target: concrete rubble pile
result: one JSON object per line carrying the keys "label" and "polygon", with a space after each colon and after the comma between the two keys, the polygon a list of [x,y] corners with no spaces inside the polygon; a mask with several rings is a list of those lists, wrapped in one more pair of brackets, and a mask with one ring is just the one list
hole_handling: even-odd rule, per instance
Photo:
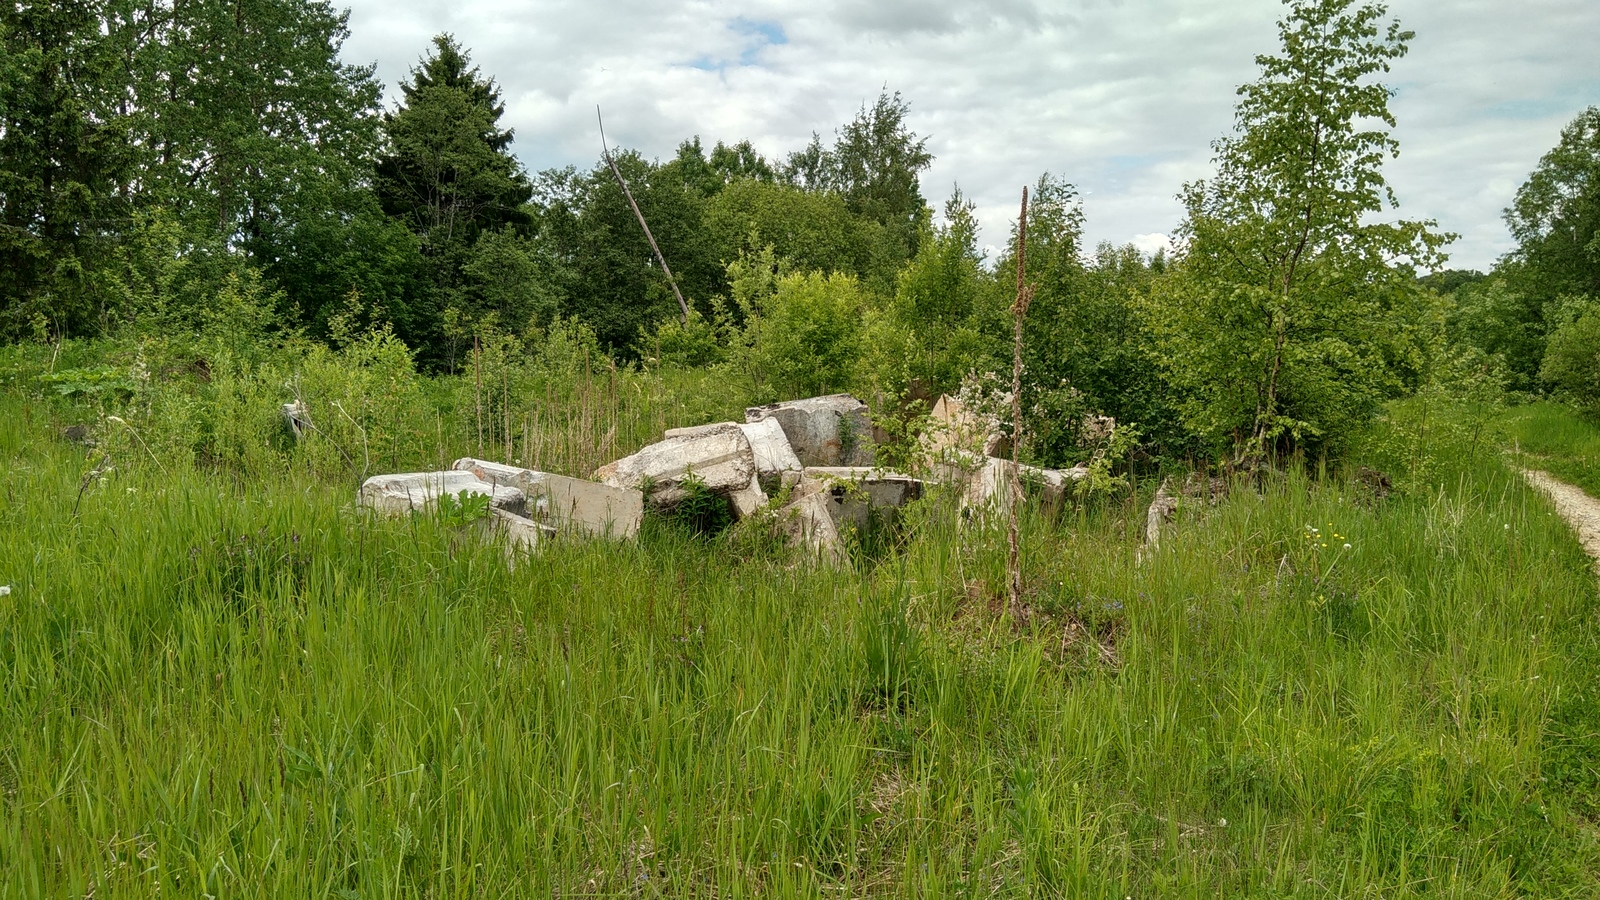
{"label": "concrete rubble pile", "polygon": [[[744,423],[727,422],[667,430],[661,440],[599,468],[588,481],[469,457],[457,460],[450,471],[373,476],[360,487],[359,505],[389,516],[435,508],[443,494],[488,496],[490,510],[481,530],[513,549],[533,549],[556,534],[623,540],[636,536],[646,507],[668,512],[695,494],[709,493],[727,503],[731,520],[773,527],[789,544],[830,565],[844,560],[845,536],[893,522],[902,506],[923,496],[927,485],[942,482],[957,486],[967,515],[1009,509],[1012,463],[995,457],[1006,445],[997,423],[980,420],[947,395],[935,406],[934,427],[921,445],[932,469],[925,478],[877,468],[867,405],[851,395],[839,394],[748,408]],[[1022,477],[1047,504],[1061,502],[1069,486],[1087,473],[1083,468],[1061,471],[1022,466]]]}

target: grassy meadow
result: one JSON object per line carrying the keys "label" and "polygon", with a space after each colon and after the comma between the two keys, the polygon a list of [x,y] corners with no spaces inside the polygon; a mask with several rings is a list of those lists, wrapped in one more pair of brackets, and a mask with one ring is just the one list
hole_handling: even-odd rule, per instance
{"label": "grassy meadow", "polygon": [[[1003,611],[1005,540],[998,528],[962,525],[938,495],[912,511],[900,540],[837,572],[808,566],[748,532],[697,538],[669,521],[650,521],[636,544],[560,542],[519,563],[436,520],[370,521],[351,508],[357,476],[476,451],[575,474],[654,438],[662,427],[729,416],[739,404],[712,379],[621,373],[506,387],[498,418],[446,419],[441,411],[484,389],[468,381],[399,381],[389,406],[351,407],[374,388],[314,395],[328,435],[295,448],[269,435],[286,378],[268,366],[214,378],[185,396],[137,395],[116,410],[90,395],[48,396],[15,357],[0,403],[0,655],[0,894],[9,897],[1037,896],[1042,897],[1592,897],[1600,894],[1600,705],[1596,583],[1566,526],[1499,458],[1453,438],[1432,440],[1431,481],[1378,497],[1359,476],[1308,464],[1218,501],[1187,501],[1159,551],[1141,558],[1144,503],[1153,487],[1023,523],[1030,618],[1020,630]],[[1556,407],[1520,407],[1502,427],[1533,454],[1531,416],[1589,428]],[[61,425],[121,410],[92,450],[59,439]],[[303,392],[324,390],[308,361]]]}
{"label": "grassy meadow", "polygon": [[1520,451],[1522,464],[1530,468],[1543,469],[1582,488],[1592,496],[1600,497],[1600,427],[1595,418],[1575,415],[1568,408],[1554,402],[1539,402],[1508,410],[1502,418],[1502,424],[1513,451]]}

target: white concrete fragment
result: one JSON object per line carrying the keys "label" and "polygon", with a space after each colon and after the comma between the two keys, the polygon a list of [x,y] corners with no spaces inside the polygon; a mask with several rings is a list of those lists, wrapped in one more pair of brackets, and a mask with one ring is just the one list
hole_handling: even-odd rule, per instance
{"label": "white concrete fragment", "polygon": [[924,483],[921,479],[887,470],[870,467],[809,467],[804,472],[805,482],[820,482],[828,487],[829,509],[838,530],[852,528],[862,534],[871,527],[873,514],[885,519],[892,519],[898,509],[923,495]]}
{"label": "white concrete fragment", "polygon": [[517,488],[509,485],[493,485],[464,470],[422,473],[404,473],[373,476],[363,483],[358,494],[358,504],[386,515],[398,515],[414,511],[423,511],[434,507],[441,495],[457,496],[463,494],[489,496],[491,508],[521,514],[526,507],[526,494]]}
{"label": "white concrete fragment", "polygon": [[761,486],[757,476],[753,475],[747,487],[739,491],[732,492],[726,495],[735,521],[745,519],[767,504],[768,498]]}
{"label": "white concrete fragment", "polygon": [[312,427],[308,411],[302,401],[298,400],[283,404],[281,408],[281,414],[286,427],[294,438],[298,439],[302,437],[304,433]]}
{"label": "white concrete fragment", "polygon": [[454,462],[454,469],[469,472],[484,482],[515,486],[527,496],[527,514],[533,521],[563,531],[572,531],[592,536],[625,539],[636,536],[642,518],[643,498],[640,491],[471,458],[464,458]]}
{"label": "white concrete fragment", "polygon": [[[965,513],[997,512],[1003,514],[1009,512],[1012,495],[1011,484],[1013,465],[1011,461],[989,457],[980,468],[966,474],[967,480],[961,506]],[[1087,468],[1081,465],[1067,470],[1048,469],[1025,465],[1017,467],[1025,492],[1031,486],[1037,489],[1040,498],[1046,506],[1058,505],[1064,501],[1069,487],[1087,475]]]}
{"label": "white concrete fragment", "polygon": [[777,421],[769,419],[756,423],[714,423],[708,425],[668,429],[664,436],[669,439],[702,437],[717,434],[732,428],[738,428],[750,444],[759,480],[763,489],[775,491],[783,485],[785,472],[799,473],[803,468]]}
{"label": "white concrete fragment", "polygon": [[1026,490],[1036,488],[1044,505],[1048,507],[1056,507],[1065,501],[1067,493],[1075,487],[1076,483],[1089,475],[1087,466],[1081,464],[1070,469],[1064,470],[1041,468],[1024,465],[1020,467],[1021,476]]}
{"label": "white concrete fragment", "polygon": [[983,465],[970,473],[962,499],[962,509],[965,514],[996,512],[1003,514],[1009,512],[1011,499],[1012,462],[990,457],[985,459]]}
{"label": "white concrete fragment", "polygon": [[799,461],[806,466],[872,465],[874,458],[871,423],[866,404],[849,394],[837,394],[746,409],[746,422],[753,424],[769,419],[777,420]]}
{"label": "white concrete fragment", "polygon": [[1179,498],[1170,491],[1171,481],[1170,477],[1163,480],[1147,511],[1146,533],[1145,537],[1148,551],[1153,552],[1159,548],[1161,533],[1165,524],[1172,519],[1177,509]]}
{"label": "white concrete fragment", "polygon": [[1009,442],[1003,433],[998,418],[979,416],[959,400],[948,395],[940,395],[930,414],[930,427],[921,440],[922,449],[934,464],[958,464],[973,468],[982,464],[983,459],[1001,456],[1009,449]]}
{"label": "white concrete fragment", "polygon": [[785,477],[791,473],[796,480],[803,467],[777,419],[767,418],[757,422],[739,425],[751,445],[759,478],[766,490],[777,490],[783,485]]}
{"label": "white concrete fragment", "polygon": [[659,507],[671,507],[687,497],[686,482],[696,478],[709,490],[725,497],[749,489],[757,471],[748,439],[736,424],[726,423],[686,430],[600,468],[593,474],[596,480],[614,487],[647,491],[646,501]]}
{"label": "white concrete fragment", "polygon": [[484,520],[481,526],[485,534],[505,543],[509,556],[519,553],[531,554],[537,551],[541,541],[555,534],[555,529],[522,516],[495,509],[489,518]]}
{"label": "white concrete fragment", "polygon": [[814,560],[831,565],[838,565],[845,560],[845,550],[835,523],[831,506],[831,492],[825,480],[801,480],[792,492],[786,505],[776,511],[774,523],[789,545],[806,551]]}

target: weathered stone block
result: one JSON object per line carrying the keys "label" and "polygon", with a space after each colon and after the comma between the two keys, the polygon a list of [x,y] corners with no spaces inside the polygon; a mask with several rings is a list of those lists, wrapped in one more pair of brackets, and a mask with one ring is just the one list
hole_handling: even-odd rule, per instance
{"label": "weathered stone block", "polygon": [[298,440],[312,427],[308,411],[302,401],[298,400],[283,404],[281,408],[281,415],[286,429],[292,437]]}
{"label": "weathered stone block", "polygon": [[487,534],[505,543],[508,551],[529,553],[536,552],[541,542],[555,534],[555,529],[522,516],[515,515],[496,508],[483,523]]}
{"label": "weathered stone block", "polygon": [[756,467],[749,441],[736,423],[724,423],[680,431],[660,442],[646,446],[636,453],[603,466],[595,472],[595,479],[614,487],[647,491],[646,501],[661,508],[670,508],[688,497],[686,485],[691,478],[700,480],[710,492],[726,497],[749,492],[755,481]]}
{"label": "weathered stone block", "polygon": [[871,467],[808,467],[804,473],[805,483],[820,482],[827,488],[830,512],[838,530],[852,528],[863,533],[872,527],[873,516],[877,515],[882,522],[892,520],[900,508],[923,495],[924,483],[921,479],[890,471]]}
{"label": "weathered stone block", "polygon": [[755,424],[770,418],[777,421],[799,461],[806,466],[871,466],[874,460],[871,423],[866,404],[847,393],[748,408],[746,412],[747,423]]}
{"label": "weathered stone block", "polygon": [[783,486],[786,478],[798,479],[803,466],[791,445],[781,425],[776,419],[768,418],[754,423],[744,423],[739,426],[750,443],[755,461],[759,480],[766,491],[777,491]]}
{"label": "weathered stone block", "polygon": [[454,470],[470,472],[482,481],[516,487],[527,496],[527,516],[535,522],[559,530],[600,537],[631,538],[637,534],[643,511],[643,498],[640,491],[471,458],[464,458],[454,462]]}
{"label": "weathered stone block", "polygon": [[922,449],[933,463],[979,465],[984,458],[1002,456],[1009,448],[1009,440],[1004,436],[999,419],[979,415],[970,410],[959,400],[948,395],[940,395],[930,414],[930,427],[921,440]]}
{"label": "weathered stone block", "polygon": [[[1012,462],[990,457],[977,470],[969,470],[964,474],[967,480],[962,500],[963,511],[967,513],[997,511],[1003,514],[1010,510],[1011,494]],[[1087,467],[1080,466],[1066,470],[1046,469],[1022,464],[1018,469],[1025,493],[1036,490],[1041,502],[1048,506],[1058,506],[1063,502],[1070,487],[1087,475]],[[961,470],[952,467],[949,471],[953,474]]]}
{"label": "weathered stone block", "polygon": [[435,505],[441,495],[456,496],[463,493],[489,496],[491,508],[521,515],[526,508],[526,494],[517,488],[509,485],[493,485],[464,470],[426,473],[404,473],[373,476],[363,483],[358,494],[358,504],[386,515],[398,515],[408,512],[426,510]]}
{"label": "weathered stone block", "polygon": [[834,520],[830,487],[823,479],[801,481],[790,494],[788,503],[775,512],[775,526],[790,546],[804,550],[817,561],[832,565],[841,564],[845,558],[845,550]]}

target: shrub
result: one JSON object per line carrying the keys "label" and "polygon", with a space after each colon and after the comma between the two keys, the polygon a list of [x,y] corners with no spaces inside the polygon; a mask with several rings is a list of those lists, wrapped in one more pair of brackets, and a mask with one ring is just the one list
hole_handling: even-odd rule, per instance
{"label": "shrub", "polygon": [[1592,409],[1600,407],[1600,305],[1590,305],[1587,310],[1559,327],[1550,335],[1539,374],[1540,378],[1578,405]]}
{"label": "shrub", "polygon": [[847,275],[810,273],[780,276],[763,308],[747,313],[746,336],[752,349],[749,358],[757,381],[786,396],[810,396],[849,389],[854,382],[856,363],[863,346],[862,299],[858,281]]}

